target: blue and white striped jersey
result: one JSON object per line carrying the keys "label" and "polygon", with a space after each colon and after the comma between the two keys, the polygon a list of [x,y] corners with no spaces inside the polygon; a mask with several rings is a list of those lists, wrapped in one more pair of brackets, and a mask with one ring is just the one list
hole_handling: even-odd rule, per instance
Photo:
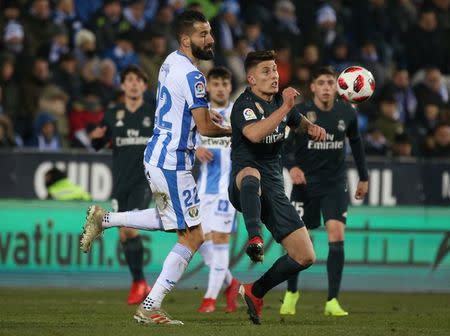
{"label": "blue and white striped jersey", "polygon": [[208,108],[206,97],[206,81],[204,76],[192,62],[189,58],[179,51],[174,51],[166,58],[160,69],[158,80],[157,103],[153,136],[149,139],[144,156],[144,160],[151,165],[168,170],[191,170],[193,166],[196,140],[196,127],[191,113],[192,109],[203,107]]}
{"label": "blue and white striped jersey", "polygon": [[[231,138],[229,137],[213,138],[200,136],[200,144],[198,145],[208,148],[213,154],[213,160],[207,163],[202,163],[200,169],[200,176],[198,181],[199,187],[199,194],[220,194],[227,193],[231,171]],[[215,109],[214,110],[222,115],[223,121],[222,126],[226,126],[229,127],[231,123],[230,120],[233,103],[231,103],[223,110]]]}

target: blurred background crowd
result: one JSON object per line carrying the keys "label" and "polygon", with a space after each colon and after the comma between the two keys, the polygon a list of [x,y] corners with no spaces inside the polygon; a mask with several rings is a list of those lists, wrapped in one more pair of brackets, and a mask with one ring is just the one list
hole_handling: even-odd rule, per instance
{"label": "blurred background crowd", "polygon": [[47,152],[67,148],[82,148],[92,150],[89,134],[101,119],[108,106],[123,101],[119,80],[120,71],[130,64],[139,64],[149,77],[148,100],[154,103],[159,68],[166,55],[177,48],[173,24],[178,14],[187,9],[202,11],[210,20],[216,42],[214,64],[201,64],[205,71],[213,65],[224,65],[232,71],[235,93],[239,93],[245,84],[244,57],[251,50],[272,49],[276,50],[281,88],[291,85],[299,89],[304,100],[310,96],[308,83],[313,70],[320,65],[333,65],[338,72],[351,65],[360,64],[373,72],[377,85],[374,96],[367,102],[357,106],[360,130],[364,134],[367,155],[403,157],[437,157],[450,158],[450,0],[340,0],[331,1],[309,0],[127,0],[0,0],[0,148],[33,147]]}

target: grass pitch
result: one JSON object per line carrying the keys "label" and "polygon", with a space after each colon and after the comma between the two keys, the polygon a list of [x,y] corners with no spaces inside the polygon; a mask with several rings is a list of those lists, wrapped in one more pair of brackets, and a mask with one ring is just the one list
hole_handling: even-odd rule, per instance
{"label": "grass pitch", "polygon": [[127,292],[123,290],[27,289],[12,289],[0,288],[0,335],[59,335],[64,336],[81,335],[85,336],[116,335],[136,336],[140,335],[225,336],[243,335],[272,336],[295,335],[319,336],[356,335],[403,335],[407,336],[426,335],[450,335],[450,294],[406,294],[346,292],[341,295],[340,302],[350,313],[349,317],[339,318],[324,317],[323,312],[324,300],[326,296],[324,292],[302,292],[296,316],[281,318],[278,312],[283,293],[278,291],[269,293],[266,298],[261,327],[253,325],[248,320],[245,310],[242,306],[236,314],[226,314],[222,312],[224,303],[220,300],[218,312],[206,315],[195,312],[204,291],[198,290],[176,290],[166,298],[164,308],[175,318],[185,322],[185,326],[155,326],[137,324],[132,318],[134,308],[125,304]]}

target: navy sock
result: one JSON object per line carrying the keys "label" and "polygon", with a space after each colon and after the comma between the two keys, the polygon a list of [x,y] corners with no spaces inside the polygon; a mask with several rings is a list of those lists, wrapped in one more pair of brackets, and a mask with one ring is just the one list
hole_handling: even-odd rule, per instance
{"label": "navy sock", "polygon": [[259,179],[253,176],[245,176],[242,180],[241,184],[240,195],[241,206],[242,212],[244,219],[246,228],[250,239],[256,236],[260,236],[262,234],[260,233],[261,203],[259,193],[260,183]]}
{"label": "navy sock", "polygon": [[124,242],[122,242],[122,245],[126,260],[130,270],[131,276],[132,274],[133,281],[136,281],[144,279],[143,266],[143,245],[142,241],[141,236],[138,236],[128,239]]}
{"label": "navy sock", "polygon": [[253,285],[252,293],[258,298],[262,298],[268,291],[284,281],[285,281],[291,276],[311,266],[312,265],[302,265],[298,263],[293,259],[286,254],[278,259],[276,261],[269,270],[260,277]]}
{"label": "navy sock", "polygon": [[329,242],[329,252],[327,262],[328,286],[328,300],[330,300],[337,297],[339,293],[342,276],[343,269],[345,256],[344,255],[344,241],[338,241],[336,242]]}
{"label": "navy sock", "polygon": [[298,288],[298,283],[299,273],[297,273],[293,275],[287,280],[287,290],[294,293],[297,292]]}

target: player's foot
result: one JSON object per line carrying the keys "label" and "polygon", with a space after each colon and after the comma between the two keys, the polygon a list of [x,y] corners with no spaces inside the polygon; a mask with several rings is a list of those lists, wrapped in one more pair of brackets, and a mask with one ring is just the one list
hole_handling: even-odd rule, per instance
{"label": "player's foot", "polygon": [[294,292],[286,291],[282,304],[280,308],[280,314],[283,315],[295,315],[296,311],[296,305],[299,298],[299,293],[297,290],[294,294]]}
{"label": "player's foot", "polygon": [[226,303],[225,312],[227,313],[231,313],[236,311],[238,306],[237,301],[238,296],[239,292],[240,283],[239,282],[236,278],[233,278],[229,286],[225,289],[224,294],[226,298]]}
{"label": "player's foot", "polygon": [[326,302],[324,313],[327,316],[334,316],[338,317],[347,316],[348,314],[348,312],[344,311],[336,298],[333,298],[333,299]]}
{"label": "player's foot", "polygon": [[208,298],[204,298],[200,306],[197,310],[198,312],[203,313],[210,313],[215,311],[216,307],[216,299]]}
{"label": "player's foot", "polygon": [[259,236],[255,236],[248,241],[246,249],[246,253],[250,258],[253,262],[263,262],[264,256],[264,246],[262,238]]}
{"label": "player's foot", "polygon": [[134,281],[133,282],[131,286],[127,301],[129,305],[137,304],[141,303],[147,296],[150,292],[151,288],[143,278],[142,280]]}
{"label": "player's foot", "polygon": [[263,303],[263,299],[255,297],[252,292],[253,283],[248,284],[244,284],[240,286],[239,291],[240,294],[244,300],[248,308],[247,312],[251,321],[255,324],[261,324],[260,320]]}
{"label": "player's foot", "polygon": [[150,324],[157,324],[180,325],[185,325],[182,321],[177,320],[173,320],[166,312],[161,309],[147,310],[143,308],[142,304],[138,306],[138,307],[133,318],[139,323]]}
{"label": "player's foot", "polygon": [[80,247],[82,251],[86,253],[90,250],[92,242],[100,236],[102,235],[103,229],[102,225],[103,217],[106,212],[103,208],[93,205],[88,208],[87,212],[86,221],[83,227],[83,231],[82,236],[80,242]]}

